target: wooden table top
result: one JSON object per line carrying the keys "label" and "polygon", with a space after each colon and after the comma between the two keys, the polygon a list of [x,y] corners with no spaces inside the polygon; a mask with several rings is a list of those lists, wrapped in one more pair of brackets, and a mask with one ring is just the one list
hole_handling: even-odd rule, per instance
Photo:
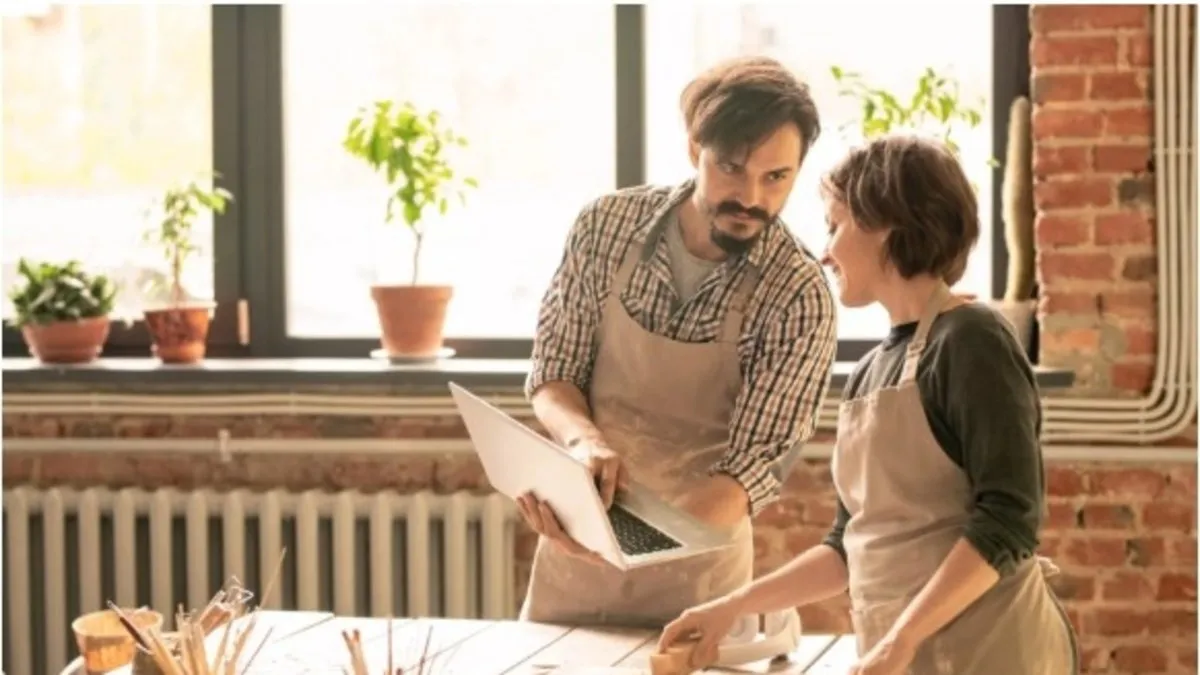
{"label": "wooden table top", "polygon": [[[392,621],[393,666],[415,674],[423,652],[427,654],[424,675],[647,675],[649,656],[655,649],[658,632],[639,629],[576,627],[503,620],[416,619],[398,618]],[[372,673],[382,674],[387,668],[387,619],[334,616],[326,612],[274,611],[263,610],[244,650],[238,672],[262,644],[247,675],[274,673],[340,674],[350,659],[340,631],[359,629],[365,657]],[[707,669],[703,673],[754,673],[843,675],[853,663],[855,652],[854,636],[805,635],[799,647],[785,661],[765,661],[728,669]],[[63,673],[84,672],[77,661]],[[128,675],[128,667],[109,674]],[[219,640],[222,629],[209,636]]]}

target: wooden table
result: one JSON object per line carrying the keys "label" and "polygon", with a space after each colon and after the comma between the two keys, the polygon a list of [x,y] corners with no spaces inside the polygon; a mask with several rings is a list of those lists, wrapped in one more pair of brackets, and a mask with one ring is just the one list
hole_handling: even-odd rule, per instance
{"label": "wooden table", "polygon": [[[423,652],[428,653],[425,675],[641,675],[648,673],[648,657],[655,649],[658,632],[636,629],[576,627],[512,621],[396,618],[392,623],[393,666],[404,668],[405,675],[418,663]],[[262,611],[241,660],[247,661],[259,644],[263,645],[247,674],[285,673],[340,674],[349,661],[341,630],[360,630],[363,649],[372,673],[384,673],[387,662],[387,619],[340,617],[324,612]],[[755,673],[844,675],[854,661],[855,647],[853,636],[807,635],[786,661],[765,661],[730,669],[707,669],[703,673]],[[74,663],[63,672],[83,674],[82,664]],[[129,675],[128,667],[109,675]],[[222,630],[209,636],[219,641]]]}

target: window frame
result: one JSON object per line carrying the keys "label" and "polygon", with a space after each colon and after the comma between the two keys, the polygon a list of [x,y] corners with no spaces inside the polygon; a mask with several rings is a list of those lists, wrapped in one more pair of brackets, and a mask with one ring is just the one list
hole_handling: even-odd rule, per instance
{"label": "window frame", "polygon": [[[214,295],[217,307],[209,339],[209,357],[295,358],[302,357],[365,358],[380,342],[371,338],[321,339],[291,337],[287,334],[286,313],[284,162],[282,75],[282,8],[277,5],[219,5],[212,8],[213,165],[236,198],[214,224]],[[616,132],[616,188],[643,183],[645,175],[645,23],[642,5],[615,6]],[[1002,158],[1007,141],[1008,101],[1029,93],[1029,5],[993,6],[992,131],[994,154]],[[529,357],[532,339],[447,338],[447,343],[462,358],[520,359]],[[105,356],[149,356],[149,339],[141,319],[129,327],[114,321]],[[992,227],[992,297],[1002,297],[1008,256],[1002,227]],[[855,361],[876,345],[876,340],[838,340],[837,361]],[[4,325],[4,357],[28,355],[18,328]],[[1001,180],[993,180],[991,194],[992,223],[1002,224]],[[246,325],[239,324],[240,303],[248,310]]]}

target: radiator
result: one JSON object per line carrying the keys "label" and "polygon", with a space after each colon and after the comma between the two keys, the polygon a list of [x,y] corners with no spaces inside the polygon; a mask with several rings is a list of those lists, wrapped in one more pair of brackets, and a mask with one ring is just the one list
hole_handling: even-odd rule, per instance
{"label": "radiator", "polygon": [[7,675],[56,674],[78,654],[70,624],[77,615],[105,607],[109,599],[123,606],[149,606],[165,614],[169,631],[175,607],[202,608],[232,575],[247,588],[260,593],[275,568],[283,548],[287,551],[279,581],[265,608],[331,611],[344,616],[434,616],[458,618],[510,618],[515,613],[513,548],[516,508],[500,495],[364,493],[211,491],[13,488],[3,493],[3,672]]}

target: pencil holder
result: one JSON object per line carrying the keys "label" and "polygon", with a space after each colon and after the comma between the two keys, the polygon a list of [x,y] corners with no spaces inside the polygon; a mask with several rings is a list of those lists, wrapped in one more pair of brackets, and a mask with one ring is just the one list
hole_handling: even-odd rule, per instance
{"label": "pencil holder", "polygon": [[[137,648],[135,640],[122,625],[116,612],[110,609],[93,612],[76,618],[71,624],[87,675],[99,675],[130,664],[134,658]],[[160,613],[148,609],[126,612],[131,621],[141,630],[161,629],[163,618]]]}

